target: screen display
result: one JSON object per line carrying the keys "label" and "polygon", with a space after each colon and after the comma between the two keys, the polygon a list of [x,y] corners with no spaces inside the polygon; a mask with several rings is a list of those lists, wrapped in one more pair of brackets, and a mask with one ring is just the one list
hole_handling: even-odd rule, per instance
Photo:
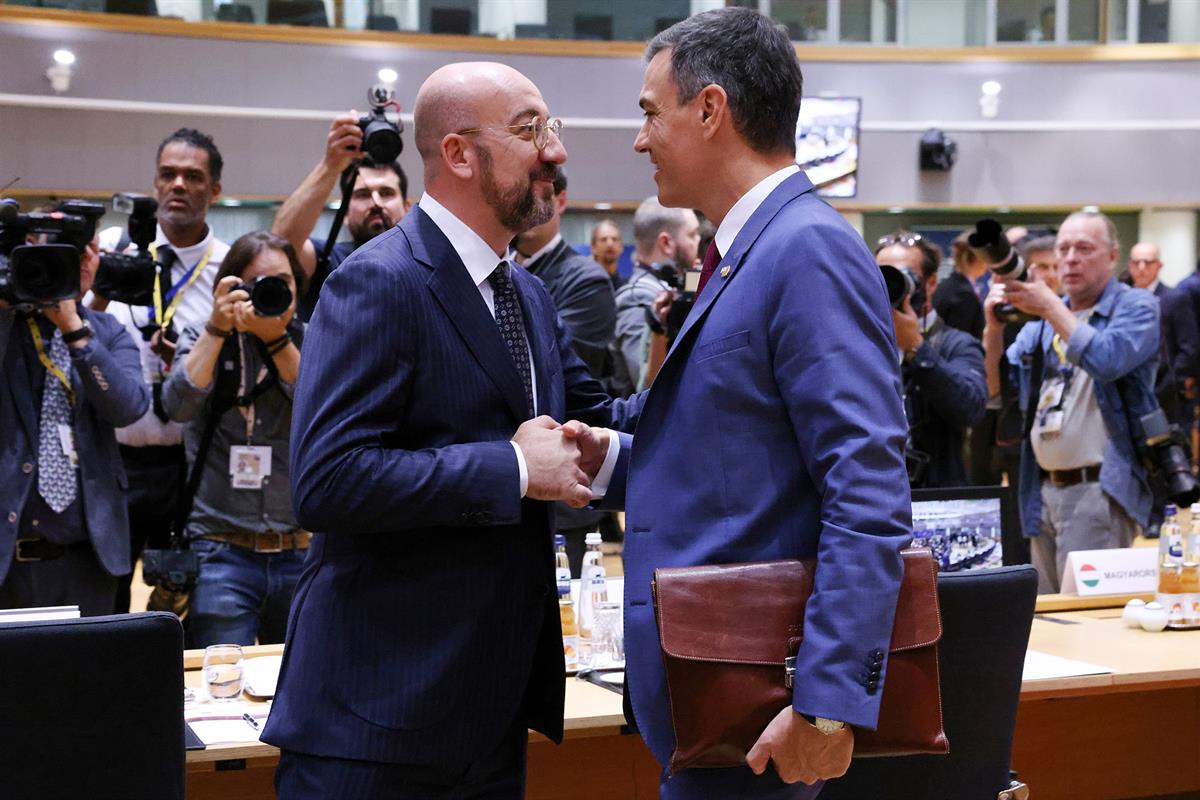
{"label": "screen display", "polygon": [[801,103],[796,132],[796,162],[805,172],[821,196],[836,198],[852,198],[857,193],[857,170],[859,158],[859,123],[861,111],[861,98],[837,97],[804,97]]}
{"label": "screen display", "polygon": [[931,548],[941,571],[948,572],[1001,566],[1003,559],[1001,534],[1002,530],[1002,506],[1000,497],[970,499],[914,500],[912,507],[914,545]]}

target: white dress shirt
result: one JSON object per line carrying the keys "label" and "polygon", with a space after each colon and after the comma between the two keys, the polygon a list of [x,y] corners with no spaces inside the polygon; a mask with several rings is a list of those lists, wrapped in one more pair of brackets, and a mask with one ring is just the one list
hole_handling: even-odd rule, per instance
{"label": "white dress shirt", "polygon": [[[501,261],[512,262],[507,256],[501,257],[474,231],[428,193],[424,193],[417,204],[428,215],[446,237],[466,268],[491,315],[495,317],[494,292],[488,279]],[[605,462],[593,482],[592,491],[594,497],[602,497],[611,478],[619,450],[616,434],[610,434],[609,449]],[[520,479],[520,493],[523,498],[528,491],[528,469],[522,450],[516,442],[511,442],[517,457]],[[534,409],[537,416],[537,374],[530,345],[529,352]]]}
{"label": "white dress shirt", "polygon": [[[211,245],[212,250],[207,263],[193,284],[181,288],[180,301],[172,318],[177,333],[193,325],[203,325],[212,313],[214,280],[229,249],[229,245],[214,236],[210,226],[204,239],[195,245],[182,248],[170,245],[160,226],[156,233],[155,247],[172,246],[177,257],[171,271],[171,286],[183,278],[193,266],[197,266]],[[144,380],[148,385],[163,382],[167,370],[161,358],[151,350],[140,329],[150,323],[151,307],[112,302],[105,310],[123,324],[139,348]],[[150,407],[141,419],[131,425],[116,430],[116,438],[120,444],[134,447],[181,444],[183,425],[175,422],[163,422]],[[101,232],[100,245],[103,250],[115,250],[123,230],[117,226]]]}

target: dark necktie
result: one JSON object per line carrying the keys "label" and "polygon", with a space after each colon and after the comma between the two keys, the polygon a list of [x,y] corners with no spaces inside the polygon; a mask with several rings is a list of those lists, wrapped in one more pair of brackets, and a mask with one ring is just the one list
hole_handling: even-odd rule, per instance
{"label": "dark necktie", "polygon": [[521,308],[510,276],[507,262],[502,261],[491,274],[488,279],[493,289],[495,319],[507,348],[522,379],[529,418],[534,416],[532,377],[529,349]]}
{"label": "dark necktie", "polygon": [[707,250],[703,261],[701,274],[696,292],[697,297],[702,293],[705,287],[721,260],[722,256],[718,250],[714,239],[710,244]]}

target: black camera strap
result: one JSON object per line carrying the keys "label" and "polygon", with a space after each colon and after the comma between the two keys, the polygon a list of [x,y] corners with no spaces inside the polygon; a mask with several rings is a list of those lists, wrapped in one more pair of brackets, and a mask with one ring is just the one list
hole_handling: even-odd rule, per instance
{"label": "black camera strap", "polygon": [[1045,351],[1043,342],[1046,322],[1042,321],[1039,325],[1037,343],[1031,358],[1031,373],[1028,398],[1025,413],[1023,439],[1029,441],[1037,413],[1037,409],[1041,391],[1041,386],[1044,379],[1045,361]]}
{"label": "black camera strap", "polygon": [[[342,191],[342,200],[333,220],[322,251],[318,256],[318,264],[323,266],[328,264],[332,250],[335,245],[346,215],[358,173],[358,163],[352,163],[341,175],[340,180]],[[318,270],[318,272],[324,274],[328,270]]]}
{"label": "black camera strap", "polygon": [[[231,337],[226,340],[218,357],[217,374],[210,407],[195,458],[177,507],[177,513],[171,536],[171,548],[179,550],[187,549],[187,541],[184,531],[193,506],[195,496],[203,476],[204,466],[221,417],[234,404],[238,389],[237,370],[241,368],[235,339]],[[230,364],[237,365],[233,370],[225,367]]]}

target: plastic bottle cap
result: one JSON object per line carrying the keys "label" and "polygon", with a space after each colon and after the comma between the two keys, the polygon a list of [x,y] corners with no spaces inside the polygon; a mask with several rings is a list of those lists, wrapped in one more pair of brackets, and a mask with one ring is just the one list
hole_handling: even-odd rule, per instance
{"label": "plastic bottle cap", "polygon": [[1193,515],[1200,515],[1200,502],[1192,503],[1190,510]]}
{"label": "plastic bottle cap", "polygon": [[566,539],[565,535],[561,534],[554,534],[554,545],[556,548],[565,546]]}
{"label": "plastic bottle cap", "polygon": [[601,534],[597,532],[586,533],[585,540],[585,545],[598,545],[602,543]]}
{"label": "plastic bottle cap", "polygon": [[[1173,504],[1166,504],[1164,511],[1164,516],[1175,516],[1177,513],[1177,507]],[[1200,504],[1193,504],[1193,511],[1195,510],[1195,506]]]}

